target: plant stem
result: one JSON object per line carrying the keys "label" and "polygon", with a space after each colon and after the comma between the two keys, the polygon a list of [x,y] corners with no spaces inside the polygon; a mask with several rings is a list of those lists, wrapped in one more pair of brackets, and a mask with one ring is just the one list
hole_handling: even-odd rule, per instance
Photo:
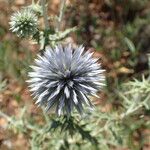
{"label": "plant stem", "polygon": [[49,25],[48,20],[47,11],[46,0],[41,0],[42,7],[44,20],[45,28],[47,31],[49,29]]}
{"label": "plant stem", "polygon": [[128,111],[120,115],[122,120],[133,114],[135,112],[143,107],[143,105],[141,105],[137,106],[138,107],[131,109],[133,110],[128,110]]}
{"label": "plant stem", "polygon": [[64,12],[64,11],[66,0],[61,0],[60,6],[60,10],[58,19],[56,31],[58,32],[60,29],[60,27],[62,20]]}
{"label": "plant stem", "polygon": [[148,78],[150,81],[150,53],[147,54],[148,60],[148,64],[149,74]]}

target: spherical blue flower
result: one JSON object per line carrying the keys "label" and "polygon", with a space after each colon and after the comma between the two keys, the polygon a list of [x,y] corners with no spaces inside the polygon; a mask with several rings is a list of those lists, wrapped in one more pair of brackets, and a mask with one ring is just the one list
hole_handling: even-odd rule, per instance
{"label": "spherical blue flower", "polygon": [[85,47],[81,46],[75,49],[70,45],[63,47],[59,45],[53,49],[49,47],[45,50],[43,56],[39,55],[35,61],[35,65],[31,66],[32,70],[28,75],[30,79],[28,80],[30,89],[34,96],[35,96],[36,102],[39,106],[45,106],[46,110],[50,110],[52,107],[56,107],[56,112],[58,115],[65,114],[70,115],[74,108],[82,115],[83,109],[83,105],[85,104],[90,107],[93,107],[89,99],[89,96],[96,96],[97,92],[101,89],[104,84],[105,78],[103,74],[104,71],[96,58],[92,58],[93,53],[88,51],[84,52],[84,48]]}

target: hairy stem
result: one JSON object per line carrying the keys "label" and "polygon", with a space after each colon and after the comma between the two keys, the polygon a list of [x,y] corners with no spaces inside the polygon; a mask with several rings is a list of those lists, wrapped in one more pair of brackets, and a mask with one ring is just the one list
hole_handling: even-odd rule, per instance
{"label": "hairy stem", "polygon": [[60,10],[58,19],[56,31],[58,32],[60,29],[60,27],[62,20],[64,12],[64,11],[66,0],[61,0],[60,6]]}
{"label": "hairy stem", "polygon": [[47,12],[46,0],[41,0],[42,7],[44,20],[45,28],[46,30],[49,29],[48,17]]}

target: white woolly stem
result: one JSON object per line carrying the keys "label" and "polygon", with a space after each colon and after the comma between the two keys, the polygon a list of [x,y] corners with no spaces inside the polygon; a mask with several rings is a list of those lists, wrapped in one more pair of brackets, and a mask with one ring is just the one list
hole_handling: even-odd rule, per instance
{"label": "white woolly stem", "polygon": [[61,0],[60,6],[60,10],[58,19],[56,31],[58,32],[60,29],[60,27],[62,20],[64,12],[64,11],[66,0]]}
{"label": "white woolly stem", "polygon": [[41,0],[42,7],[43,11],[43,15],[44,19],[45,29],[49,29],[49,25],[48,20],[47,11],[46,0]]}

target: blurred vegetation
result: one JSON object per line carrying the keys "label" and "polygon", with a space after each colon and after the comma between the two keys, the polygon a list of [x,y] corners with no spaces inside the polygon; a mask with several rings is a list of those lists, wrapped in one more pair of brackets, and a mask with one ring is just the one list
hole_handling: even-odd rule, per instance
{"label": "blurred vegetation", "polygon": [[[95,51],[95,56],[101,58],[103,67],[106,68],[107,86],[104,92],[100,93],[101,99],[92,100],[96,103],[96,110],[89,114],[88,113],[81,119],[76,113],[70,120],[66,117],[57,118],[53,115],[48,115],[32,106],[32,102],[31,98],[27,92],[25,81],[29,67],[37,50],[38,45],[31,45],[31,41],[21,40],[10,33],[8,24],[11,13],[16,10],[25,5],[25,1],[6,1],[0,0],[0,89],[0,108],[4,113],[0,112],[0,128],[2,132],[0,130],[0,149],[22,149],[24,144],[24,149],[41,150],[47,150],[51,149],[55,150],[91,150],[95,149],[100,150],[146,150],[150,149],[150,82],[149,84],[150,67],[148,61],[148,53],[150,53],[150,0],[144,0],[73,0],[69,2],[66,7],[63,22],[63,28],[68,28],[65,35],[60,33],[59,40],[70,41],[74,43],[83,44],[87,47]],[[59,3],[56,1],[51,1],[49,7],[49,13],[55,14]],[[64,39],[68,33],[69,28],[76,32],[70,35],[68,39]],[[53,26],[54,17],[51,17],[50,24]],[[57,35],[53,35],[49,38],[56,40]],[[23,135],[23,139],[19,139],[19,135]],[[16,144],[18,140],[22,144]],[[54,33],[53,29],[49,32]],[[71,28],[75,26],[77,28]]]}

